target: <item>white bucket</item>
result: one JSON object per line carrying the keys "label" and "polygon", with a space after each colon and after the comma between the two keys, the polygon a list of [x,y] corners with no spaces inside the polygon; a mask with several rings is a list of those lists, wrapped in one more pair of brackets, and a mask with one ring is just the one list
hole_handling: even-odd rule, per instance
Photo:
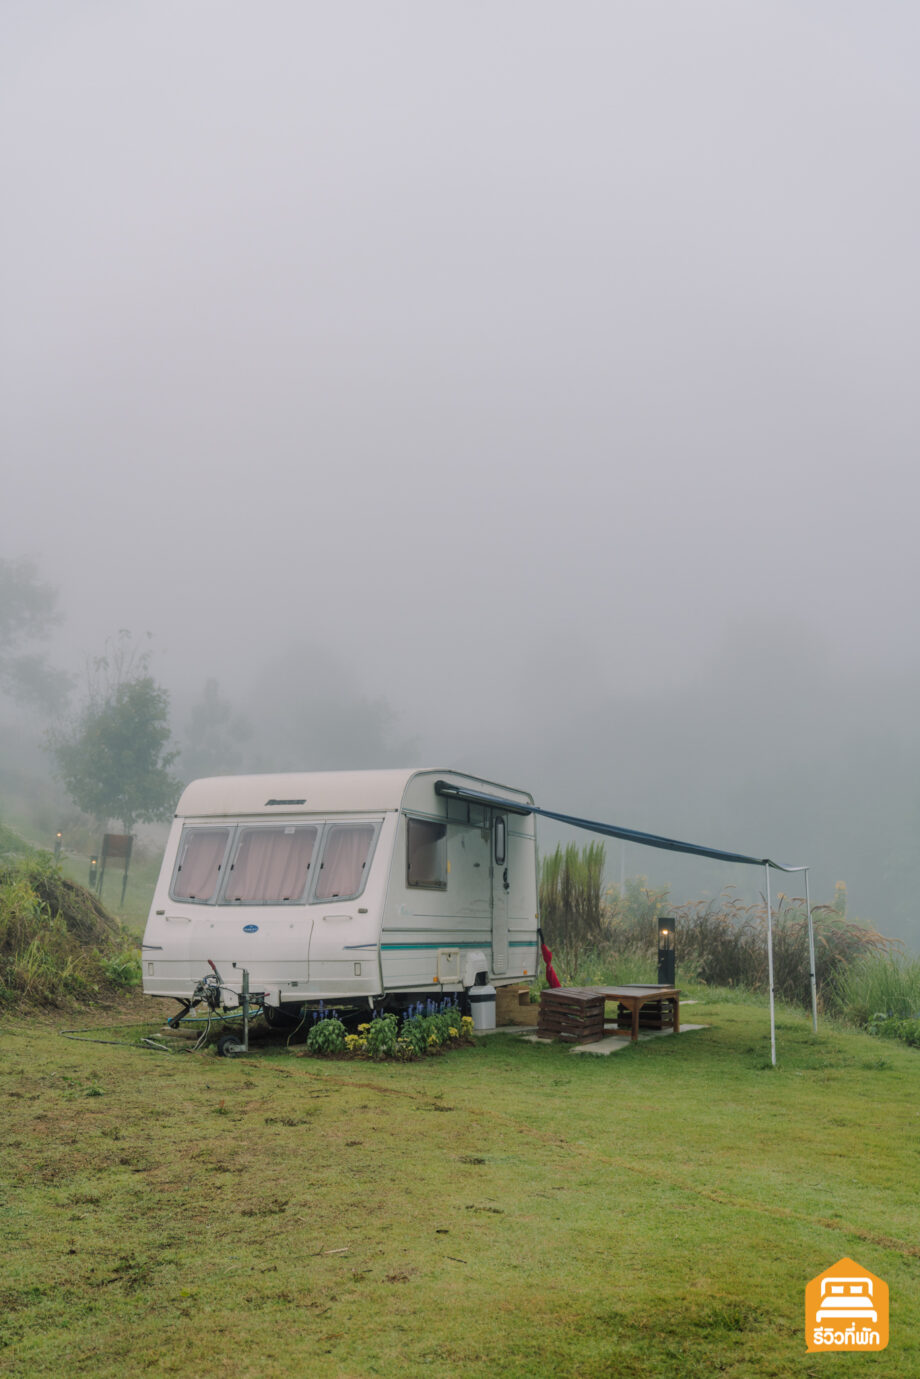
{"label": "white bucket", "polygon": [[496,992],[494,986],[486,985],[473,987],[468,990],[474,1032],[496,1030]]}

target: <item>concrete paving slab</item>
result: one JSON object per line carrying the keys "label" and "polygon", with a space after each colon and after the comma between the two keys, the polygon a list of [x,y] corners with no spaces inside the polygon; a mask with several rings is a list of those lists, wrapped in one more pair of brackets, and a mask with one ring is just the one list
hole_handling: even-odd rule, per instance
{"label": "concrete paving slab", "polygon": [[[571,1046],[570,1052],[577,1054],[593,1054],[605,1056],[631,1047],[631,1039],[619,1036],[609,1036],[592,1043]],[[639,1043],[654,1039],[673,1036],[673,1030],[668,1029],[657,1031],[646,1030],[639,1033]],[[709,1025],[693,1024],[682,1024],[678,1036],[698,1030],[709,1028]],[[535,1034],[527,1034],[523,1036],[527,1042],[551,1044],[561,1041],[543,1038]]]}
{"label": "concrete paving slab", "polygon": [[535,1026],[531,1025],[506,1025],[487,1030],[473,1030],[474,1037],[497,1034],[533,1034],[535,1030]]}
{"label": "concrete paving slab", "polygon": [[[573,1048],[572,1053],[594,1053],[604,1056],[614,1053],[630,1046],[631,1040],[616,1036],[609,1036],[593,1044],[578,1045]],[[652,1039],[673,1036],[674,1031],[670,1029],[656,1031],[641,1031],[638,1038],[640,1043]],[[682,1024],[679,1032],[679,1036],[701,1029],[708,1028],[708,1026],[692,1024]]]}

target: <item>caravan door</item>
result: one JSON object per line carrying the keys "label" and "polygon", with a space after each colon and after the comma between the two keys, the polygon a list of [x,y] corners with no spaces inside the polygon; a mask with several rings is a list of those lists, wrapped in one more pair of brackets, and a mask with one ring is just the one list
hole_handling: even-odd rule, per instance
{"label": "caravan door", "polygon": [[509,863],[509,846],[507,814],[493,811],[492,822],[492,969],[494,974],[501,975],[507,972],[509,957],[509,898],[510,894]]}

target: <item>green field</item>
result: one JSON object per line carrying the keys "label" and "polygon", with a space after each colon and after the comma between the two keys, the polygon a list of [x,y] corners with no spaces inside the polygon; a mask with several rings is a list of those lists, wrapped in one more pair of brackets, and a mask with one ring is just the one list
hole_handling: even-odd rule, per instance
{"label": "green field", "polygon": [[[99,1038],[126,1038],[124,1045],[63,1039],[64,1019],[6,1019],[0,1029],[3,1261],[0,1277],[0,1374],[167,1375],[211,1370],[243,1376],[321,1373],[331,1376],[643,1376],[920,1375],[920,1113],[917,1052],[854,1032],[825,1028],[815,1038],[805,1017],[780,1013],[778,1069],[772,1071],[764,1006],[730,1001],[688,1007],[686,1016],[711,1028],[651,1041],[603,1059],[501,1035],[414,1064],[323,1061],[264,1043],[247,1058],[147,1051],[130,1045],[153,1004],[139,1000],[106,1032],[103,1015],[82,1021]],[[807,1355],[803,1337],[804,1284],[847,1255],[888,1282],[891,1292],[891,1344],[882,1355]]]}

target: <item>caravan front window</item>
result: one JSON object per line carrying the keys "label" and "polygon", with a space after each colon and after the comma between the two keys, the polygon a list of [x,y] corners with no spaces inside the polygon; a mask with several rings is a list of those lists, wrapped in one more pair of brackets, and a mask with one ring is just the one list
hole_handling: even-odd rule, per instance
{"label": "caravan front window", "polygon": [[336,824],[330,826],[326,834],[314,896],[315,900],[345,899],[355,897],[363,888],[376,830],[372,824]]}
{"label": "caravan front window", "polygon": [[205,903],[211,901],[216,893],[231,831],[227,828],[186,828],[182,836],[176,869],[170,894],[173,899]]}
{"label": "caravan front window", "polygon": [[315,826],[279,826],[272,827],[244,827],[240,829],[235,853],[222,898],[224,903],[263,905],[280,904],[301,901],[305,893],[318,830]]}

